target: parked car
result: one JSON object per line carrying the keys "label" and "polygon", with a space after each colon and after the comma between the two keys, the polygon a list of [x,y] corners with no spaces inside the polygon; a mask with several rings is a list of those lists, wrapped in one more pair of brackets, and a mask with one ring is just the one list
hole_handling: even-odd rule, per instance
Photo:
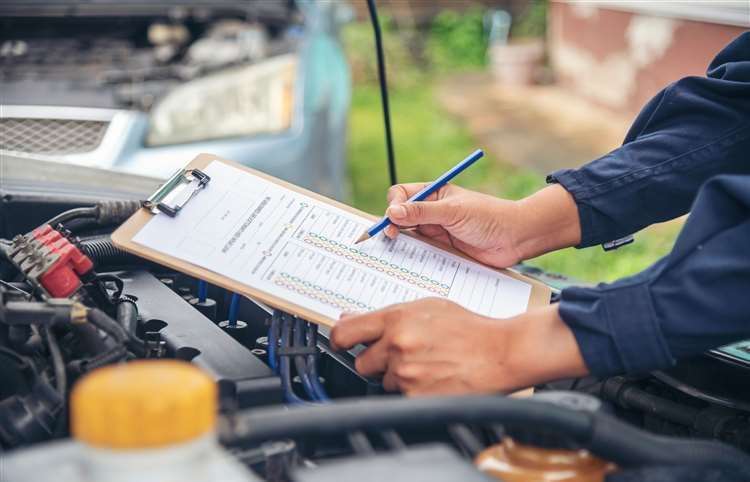
{"label": "parked car", "polygon": [[189,0],[152,2],[145,0],[47,0],[37,1],[11,0],[0,2],[0,82],[2,86],[0,121],[0,157],[11,155],[102,168],[164,179],[200,152],[207,152],[248,165],[330,196],[342,197],[345,172],[345,138],[350,95],[350,74],[338,37],[339,25],[349,17],[346,2],[239,0]]}

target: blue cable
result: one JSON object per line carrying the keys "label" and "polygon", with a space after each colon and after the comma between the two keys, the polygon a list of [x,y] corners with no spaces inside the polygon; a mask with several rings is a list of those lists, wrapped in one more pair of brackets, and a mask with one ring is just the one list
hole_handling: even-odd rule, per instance
{"label": "blue cable", "polygon": [[228,326],[232,327],[236,327],[240,297],[240,295],[236,293],[233,293],[232,296],[228,313]]}
{"label": "blue cable", "polygon": [[[318,400],[325,402],[330,401],[330,397],[327,394],[325,389],[320,382],[317,367],[317,361],[315,355],[308,355],[308,362],[309,378],[313,388],[317,395]],[[305,324],[307,328],[306,339],[306,345],[309,347],[315,347],[317,344],[318,325],[309,322]]]}
{"label": "blue cable", "polygon": [[206,301],[207,296],[208,286],[207,282],[203,280],[199,280],[198,285],[198,298],[200,303],[205,303]]}
{"label": "blue cable", "polygon": [[[274,311],[271,320],[271,324],[268,334],[268,361],[273,371],[281,377],[285,401],[291,404],[310,404],[294,393],[291,378],[291,361],[289,356],[280,356],[276,353],[280,343],[281,347],[288,348],[292,345],[299,346],[315,346],[317,338],[317,325],[307,323],[299,319],[295,321],[288,315],[279,311]],[[317,370],[316,357],[308,354],[305,365],[297,370],[306,393],[312,401],[326,402],[331,400],[320,382]],[[294,335],[291,334],[294,327]]]}
{"label": "blue cable", "polygon": [[280,312],[276,310],[272,313],[271,323],[268,334],[268,359],[270,367],[275,374],[279,374],[277,351],[280,325]]}
{"label": "blue cable", "polygon": [[[321,401],[317,393],[312,384],[309,374],[309,364],[306,356],[302,355],[299,355],[294,357],[297,373],[302,383],[303,387],[309,398],[316,401]],[[306,346],[305,339],[305,322],[299,318],[295,318],[294,323],[293,347],[302,347]]]}

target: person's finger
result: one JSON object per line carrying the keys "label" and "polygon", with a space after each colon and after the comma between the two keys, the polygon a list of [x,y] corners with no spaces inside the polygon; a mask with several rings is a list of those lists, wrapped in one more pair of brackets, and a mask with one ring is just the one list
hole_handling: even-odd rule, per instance
{"label": "person's finger", "polygon": [[397,226],[391,224],[385,228],[384,232],[386,236],[392,239],[394,239],[398,236],[399,232],[399,230]]}
{"label": "person's finger", "polygon": [[391,392],[395,392],[400,390],[398,379],[392,371],[387,370],[383,377],[382,384],[385,391]]}
{"label": "person's finger", "polygon": [[383,335],[385,324],[385,320],[383,310],[379,310],[364,314],[343,318],[338,321],[331,331],[330,341],[334,350],[348,349],[359,343],[367,343],[376,341]]}
{"label": "person's finger", "polygon": [[379,341],[358,354],[355,363],[356,370],[362,375],[366,377],[370,377],[382,374],[387,371],[389,355],[386,341]]}
{"label": "person's finger", "polygon": [[392,224],[387,227],[384,230],[385,235],[391,239],[395,239],[404,229],[415,229],[420,234],[427,237],[435,239],[447,245],[450,245],[450,240],[447,232],[441,225],[422,225],[414,227],[409,227],[397,226]]}
{"label": "person's finger", "polygon": [[400,226],[413,226],[427,224],[434,224],[443,226],[452,224],[456,218],[458,213],[458,205],[452,202],[442,201],[421,201],[392,205],[387,209],[386,214],[394,223]]}
{"label": "person's finger", "polygon": [[[424,188],[429,183],[406,183],[404,184],[398,184],[390,187],[387,192],[387,198],[388,204],[401,203],[405,202],[412,196]],[[435,199],[435,194],[434,193],[430,199]]]}
{"label": "person's finger", "polygon": [[425,225],[421,225],[417,227],[417,232],[422,235],[431,238],[439,238],[441,239],[448,236],[448,233],[441,225],[427,224]]}
{"label": "person's finger", "polygon": [[339,314],[339,319],[342,319],[352,317],[357,315],[357,313],[355,312],[343,312]]}

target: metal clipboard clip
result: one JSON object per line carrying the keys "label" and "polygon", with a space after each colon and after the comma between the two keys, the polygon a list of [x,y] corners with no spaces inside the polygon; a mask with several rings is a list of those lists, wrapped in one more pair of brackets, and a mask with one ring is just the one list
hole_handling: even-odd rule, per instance
{"label": "metal clipboard clip", "polygon": [[162,212],[171,217],[175,217],[180,210],[201,190],[206,187],[211,179],[208,175],[198,169],[180,169],[174,174],[163,184],[146,200],[142,202],[142,207],[148,209],[155,214]]}

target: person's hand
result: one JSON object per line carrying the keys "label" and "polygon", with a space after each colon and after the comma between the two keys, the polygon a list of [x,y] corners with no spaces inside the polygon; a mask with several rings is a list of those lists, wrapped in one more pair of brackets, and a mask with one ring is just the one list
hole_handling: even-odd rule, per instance
{"label": "person's hand", "polygon": [[529,258],[551,250],[578,244],[580,240],[580,228],[576,206],[571,196],[560,186],[550,186],[521,201],[508,201],[458,187],[450,184],[443,187],[423,202],[406,203],[407,199],[423,188],[425,183],[393,185],[388,192],[389,205],[386,214],[394,224],[385,229],[386,236],[394,238],[399,234],[399,228],[415,227],[420,234],[446,245],[452,246],[482,263],[496,267],[507,267]]}
{"label": "person's hand", "polygon": [[391,391],[401,391],[409,395],[434,394],[482,393],[514,390],[552,379],[585,375],[586,369],[571,330],[558,318],[556,305],[505,320],[487,318],[471,312],[445,299],[427,298],[360,315],[343,315],[331,332],[332,347],[337,350],[350,348],[358,343],[370,343],[369,347],[358,355],[355,364],[358,373],[369,377],[382,376],[384,389]]}

